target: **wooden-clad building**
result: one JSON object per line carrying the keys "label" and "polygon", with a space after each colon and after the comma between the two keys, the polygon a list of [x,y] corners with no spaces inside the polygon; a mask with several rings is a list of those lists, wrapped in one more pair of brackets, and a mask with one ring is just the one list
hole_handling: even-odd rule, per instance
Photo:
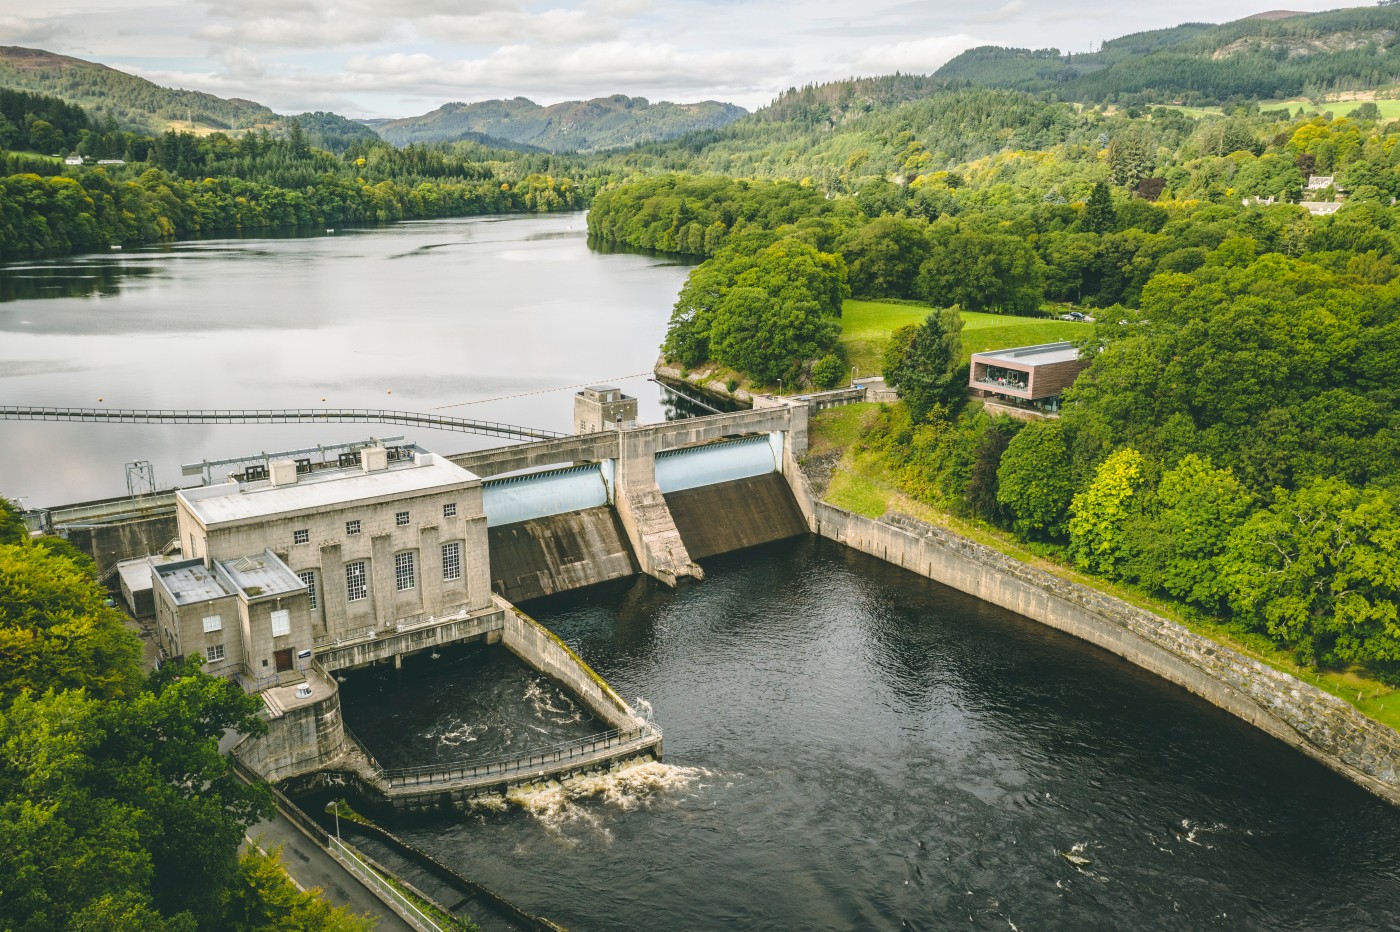
{"label": "wooden-clad building", "polygon": [[1030,412],[1052,413],[1058,410],[1060,396],[1090,363],[1081,359],[1075,346],[1069,342],[1052,343],[972,354],[969,387],[974,395]]}

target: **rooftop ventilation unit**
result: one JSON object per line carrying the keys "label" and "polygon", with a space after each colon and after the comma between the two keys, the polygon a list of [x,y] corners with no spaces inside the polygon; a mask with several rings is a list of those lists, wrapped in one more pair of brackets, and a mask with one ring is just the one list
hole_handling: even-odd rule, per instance
{"label": "rooftop ventilation unit", "polygon": [[265,564],[264,561],[245,556],[235,561],[232,565],[235,570],[244,573],[263,568]]}
{"label": "rooftop ventilation unit", "polygon": [[295,694],[297,698],[302,699],[310,698],[312,694],[312,687],[308,684],[304,683],[297,686]]}

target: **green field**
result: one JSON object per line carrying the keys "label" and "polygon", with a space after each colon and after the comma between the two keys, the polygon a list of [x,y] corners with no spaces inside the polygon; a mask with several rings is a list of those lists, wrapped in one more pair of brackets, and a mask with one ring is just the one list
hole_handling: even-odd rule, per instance
{"label": "green field", "polygon": [[[859,376],[875,375],[881,371],[881,356],[892,332],[903,325],[921,322],[931,310],[924,306],[855,300],[847,300],[843,306],[843,334],[841,339]],[[1085,338],[1091,333],[1092,324],[1063,321],[1049,318],[1030,318],[985,313],[963,312],[964,327],[962,333],[964,361],[975,352]]]}

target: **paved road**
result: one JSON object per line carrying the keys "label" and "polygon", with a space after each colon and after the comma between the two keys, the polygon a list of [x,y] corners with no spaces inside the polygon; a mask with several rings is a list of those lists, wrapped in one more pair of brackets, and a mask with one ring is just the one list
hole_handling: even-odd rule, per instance
{"label": "paved road", "polygon": [[248,832],[248,837],[265,850],[281,845],[284,864],[288,872],[303,888],[321,887],[328,901],[338,906],[347,906],[357,914],[371,914],[380,918],[376,929],[380,932],[414,932],[413,927],[395,914],[350,874],[324,850],[309,839],[279,812],[273,819],[253,826]]}

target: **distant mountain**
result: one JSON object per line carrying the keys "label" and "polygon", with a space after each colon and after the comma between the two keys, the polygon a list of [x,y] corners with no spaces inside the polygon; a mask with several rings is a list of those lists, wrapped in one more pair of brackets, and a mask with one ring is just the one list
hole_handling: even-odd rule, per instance
{"label": "distant mountain", "polygon": [[522,97],[473,103],[449,103],[423,116],[371,123],[383,138],[397,145],[419,142],[470,140],[498,144],[519,144],[555,152],[588,152],[677,137],[689,132],[726,126],[748,114],[743,108],[711,100],[691,104],[651,103],[644,98],[616,95],[585,101],[570,101],[544,107]]}
{"label": "distant mountain", "polygon": [[771,104],[756,112],[756,119],[772,122],[789,121],[808,124],[835,123],[881,108],[924,99],[948,87],[949,81],[924,75],[896,74],[876,77],[849,79],[788,89]]}
{"label": "distant mountain", "polygon": [[1274,10],[1222,25],[1188,23],[1174,28],[1133,34],[1107,42],[1095,53],[1062,54],[1056,49],[1019,49],[988,46],[972,49],[953,59],[935,73],[938,78],[1037,92],[1052,91],[1063,99],[1085,101],[1215,103],[1235,99],[1278,99],[1348,90],[1366,90],[1400,83],[1400,54],[1392,49],[1400,32],[1400,4],[1308,14]]}
{"label": "distant mountain", "polygon": [[237,98],[225,99],[206,93],[161,87],[147,80],[107,66],[38,49],[0,45],[0,86],[57,96],[91,110],[99,119],[110,113],[122,128],[158,133],[172,126],[187,129],[246,129],[261,125],[274,126],[281,119],[270,109],[258,103]]}
{"label": "distant mountain", "polygon": [[201,92],[161,87],[143,78],[103,65],[43,50],[0,45],[0,87],[46,94],[86,108],[100,124],[109,114],[120,128],[155,134],[170,129],[195,132],[265,128],[280,135],[295,117],[312,145],[338,152],[354,141],[377,139],[372,129],[337,114],[320,111],[283,117],[262,104],[238,98],[222,98]]}

